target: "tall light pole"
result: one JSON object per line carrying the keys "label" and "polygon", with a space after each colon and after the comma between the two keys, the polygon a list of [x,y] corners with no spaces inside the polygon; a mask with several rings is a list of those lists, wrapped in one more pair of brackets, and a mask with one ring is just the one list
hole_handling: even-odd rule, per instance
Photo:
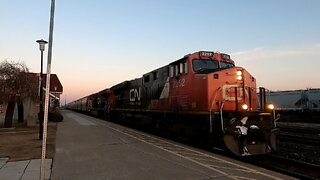
{"label": "tall light pole", "polygon": [[40,169],[40,180],[44,180],[45,178],[45,163],[46,149],[47,133],[48,113],[49,100],[50,82],[51,70],[52,50],[53,35],[54,23],[54,18],[55,4],[55,0],[51,0],[50,22],[49,31],[49,35],[48,54],[47,67],[46,82],[46,86],[45,103],[44,120],[43,131],[42,150],[41,160]]}
{"label": "tall light pole", "polygon": [[41,68],[39,77],[40,83],[40,93],[39,97],[40,103],[39,107],[40,107],[38,118],[39,118],[39,140],[42,140],[43,128],[43,119],[44,115],[43,110],[43,80],[42,76],[43,72],[43,51],[45,51],[45,44],[49,43],[48,42],[42,39],[35,42],[39,43],[39,48],[41,52]]}

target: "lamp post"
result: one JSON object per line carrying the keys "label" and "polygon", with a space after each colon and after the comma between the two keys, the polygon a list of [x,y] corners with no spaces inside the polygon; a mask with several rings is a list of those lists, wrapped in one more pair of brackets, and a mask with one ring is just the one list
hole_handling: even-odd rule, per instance
{"label": "lamp post", "polygon": [[41,69],[39,77],[40,81],[40,96],[39,101],[40,99],[40,109],[38,119],[39,117],[39,140],[42,140],[43,128],[43,119],[44,115],[43,110],[43,80],[42,76],[43,72],[43,52],[45,49],[45,44],[49,43],[48,42],[42,39],[35,42],[39,43],[39,48],[41,52]]}

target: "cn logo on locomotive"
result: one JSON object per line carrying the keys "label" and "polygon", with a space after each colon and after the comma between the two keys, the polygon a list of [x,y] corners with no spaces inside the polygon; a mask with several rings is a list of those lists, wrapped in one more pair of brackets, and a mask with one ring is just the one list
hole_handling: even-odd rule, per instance
{"label": "cn logo on locomotive", "polygon": [[133,88],[135,89],[130,89],[130,102],[140,101],[141,95],[141,88]]}
{"label": "cn logo on locomotive", "polygon": [[[236,99],[235,100],[234,88],[237,87],[239,88],[239,92],[237,93],[238,95],[238,100],[242,100],[243,94],[243,90],[241,87],[240,89],[238,85],[234,85],[230,84],[232,85],[223,85],[223,89],[222,93],[223,97],[224,100],[235,101]],[[247,92],[246,94],[248,94]]]}

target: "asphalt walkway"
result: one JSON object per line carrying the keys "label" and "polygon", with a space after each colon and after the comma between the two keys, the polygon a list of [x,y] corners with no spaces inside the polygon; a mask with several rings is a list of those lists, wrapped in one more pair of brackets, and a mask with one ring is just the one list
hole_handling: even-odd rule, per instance
{"label": "asphalt walkway", "polygon": [[[46,159],[45,171],[46,179],[61,180],[70,180],[74,179],[79,180],[122,179],[195,179],[293,179],[293,178],[261,168],[218,155],[175,143],[133,130],[111,123],[70,111],[62,111],[64,117],[64,121],[58,124],[56,143],[56,153],[54,159]],[[8,162],[9,158],[0,158],[0,180],[35,180],[39,179],[40,171],[40,159],[29,160],[12,162]]]}
{"label": "asphalt walkway", "polygon": [[[214,160],[213,165],[207,166],[195,159],[187,158],[170,150],[165,150],[145,141],[139,139],[139,135],[135,137],[125,132],[125,128],[114,129],[108,125],[113,123],[98,120],[94,118],[70,111],[63,111],[64,121],[58,124],[58,128],[56,140],[56,153],[53,162],[52,175],[52,179],[56,180],[73,179],[81,180],[96,179],[169,179],[237,179],[293,179],[290,177],[273,172],[264,169],[242,164],[234,160],[217,158],[214,154],[206,155],[202,153],[204,158],[208,157]],[[181,148],[186,150],[188,148]]]}

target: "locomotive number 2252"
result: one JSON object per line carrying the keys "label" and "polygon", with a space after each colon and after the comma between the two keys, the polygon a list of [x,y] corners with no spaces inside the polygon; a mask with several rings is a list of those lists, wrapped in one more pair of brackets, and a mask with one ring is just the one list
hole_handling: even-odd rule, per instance
{"label": "locomotive number 2252", "polygon": [[185,85],[185,79],[180,79],[173,82],[173,88],[175,88],[184,87]]}

